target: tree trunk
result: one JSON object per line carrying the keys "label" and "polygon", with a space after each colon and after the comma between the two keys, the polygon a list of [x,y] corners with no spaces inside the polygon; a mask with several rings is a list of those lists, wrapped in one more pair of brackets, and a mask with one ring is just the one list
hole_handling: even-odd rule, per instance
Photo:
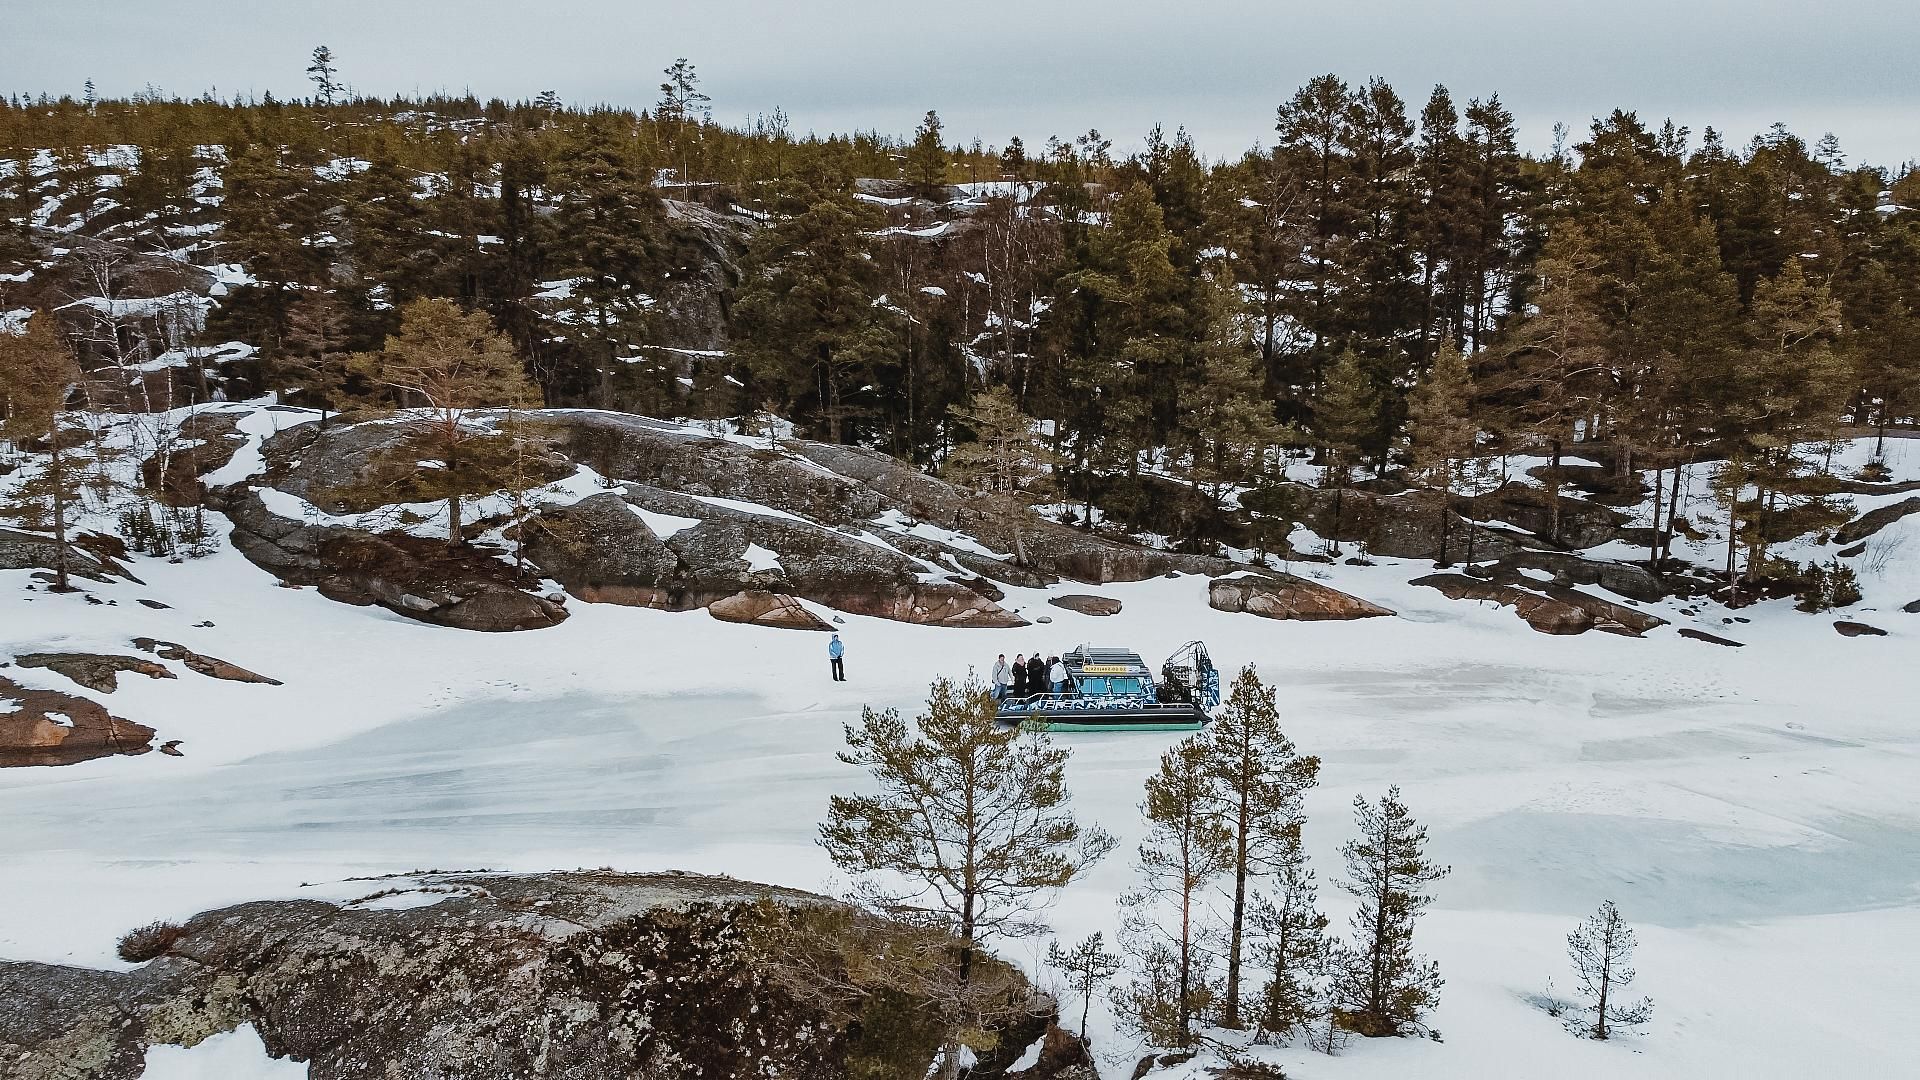
{"label": "tree trunk", "polygon": [[1235,877],[1225,993],[1221,1026],[1230,1029],[1241,1028],[1239,1012],[1245,908],[1248,877],[1248,796],[1244,792],[1239,796],[1235,867]]}
{"label": "tree trunk", "polygon": [[1659,574],[1661,537],[1660,529],[1663,494],[1664,469],[1654,468],[1654,474],[1656,483],[1652,501],[1653,516],[1651,533],[1649,539],[1649,569],[1655,574]]}
{"label": "tree trunk", "polygon": [[48,471],[51,482],[54,532],[56,546],[55,561],[55,591],[63,593],[71,591],[66,518],[67,500],[59,426],[57,422],[53,425]]}

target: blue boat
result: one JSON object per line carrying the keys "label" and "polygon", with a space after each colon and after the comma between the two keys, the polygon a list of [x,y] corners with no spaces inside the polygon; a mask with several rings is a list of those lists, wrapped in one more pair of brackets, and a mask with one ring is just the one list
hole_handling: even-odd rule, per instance
{"label": "blue boat", "polygon": [[1065,692],[1010,696],[1001,700],[998,712],[1001,721],[1053,731],[1194,731],[1206,725],[1220,701],[1220,677],[1203,642],[1193,641],[1179,649],[1163,665],[1157,679],[1137,653],[1127,649],[1081,645],[1060,657],[1067,674]]}

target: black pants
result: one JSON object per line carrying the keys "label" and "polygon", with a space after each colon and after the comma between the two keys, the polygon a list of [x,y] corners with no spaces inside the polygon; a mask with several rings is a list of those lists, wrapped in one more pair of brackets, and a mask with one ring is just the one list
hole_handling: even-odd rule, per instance
{"label": "black pants", "polygon": [[839,657],[831,657],[830,661],[832,676],[834,681],[846,681],[844,671],[843,658]]}

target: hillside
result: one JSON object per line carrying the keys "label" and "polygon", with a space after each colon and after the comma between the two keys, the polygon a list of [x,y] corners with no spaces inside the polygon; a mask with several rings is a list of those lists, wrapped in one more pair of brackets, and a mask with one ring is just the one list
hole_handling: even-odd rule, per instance
{"label": "hillside", "polygon": [[[112,940],[128,926],[261,896],[300,897],[303,883],[439,867],[687,869],[819,890],[833,878],[812,837],[828,796],[855,783],[834,757],[844,723],[864,704],[913,710],[931,676],[985,669],[994,655],[1106,641],[1162,657],[1188,638],[1204,638],[1227,671],[1254,662],[1278,687],[1288,733],[1325,765],[1309,803],[1308,850],[1331,876],[1348,800],[1397,783],[1433,832],[1433,853],[1455,868],[1420,939],[1449,980],[1434,1022],[1446,1042],[1356,1042],[1331,1060],[1304,1050],[1272,1051],[1297,1076],[1515,1076],[1515,1061],[1574,1075],[1894,1075],[1916,1050],[1898,1014],[1914,988],[1910,962],[1885,944],[1914,937],[1918,807],[1913,803],[1909,602],[1920,597],[1911,515],[1894,518],[1855,557],[1864,598],[1840,611],[1806,615],[1782,597],[1731,610],[1700,596],[1643,600],[1588,584],[1580,593],[1665,621],[1642,636],[1538,633],[1511,610],[1422,586],[1432,562],[1394,557],[1289,564],[1299,579],[1392,609],[1396,616],[1343,622],[1270,619],[1209,607],[1209,576],[1243,571],[1030,522],[1052,568],[1011,569],[1000,536],[940,523],[940,486],[871,454],[590,413],[553,416],[575,468],[541,489],[554,514],[613,499],[629,538],[603,555],[638,552],[636,521],[680,556],[686,579],[645,577],[670,603],[592,602],[599,570],[513,592],[564,609],[564,620],[515,633],[470,633],[353,600],[245,549],[265,514],[298,531],[402,525],[404,508],[322,511],[306,498],[368,427],[281,408],[223,405],[192,421],[231,423],[233,458],[204,477],[216,492],[208,554],[179,561],[133,556],[73,594],[49,593],[30,567],[4,571],[9,684],[96,701],[178,751],[0,771],[10,889],[0,911],[0,956],[113,967]],[[1614,898],[1642,929],[1641,983],[1662,1010],[1649,1032],[1604,1045],[1574,1041],[1524,1000],[1563,976],[1563,933],[1601,897]],[[1168,736],[1070,735],[1075,806],[1129,842],[1137,836],[1139,785]],[[822,635],[729,622],[692,608],[725,589],[775,587],[848,642],[848,684],[827,682]],[[1116,854],[1046,914],[1063,939],[1108,926],[1132,869]],[[108,694],[20,660],[29,652],[89,653],[153,661],[166,677],[126,670]],[[943,625],[870,600],[935,588],[1028,624]],[[1711,567],[1720,559],[1710,501],[1699,502],[1677,556]],[[1095,1043],[1109,1075],[1126,1075],[1139,1048],[1102,1019]],[[878,569],[858,593],[832,590],[839,558],[856,549]],[[1920,480],[1919,444],[1896,440],[1885,451],[1897,487]],[[281,685],[213,678],[176,657],[187,653],[235,664]],[[1090,590],[1121,602],[1117,616],[1084,615],[1047,601]],[[1514,588],[1558,591],[1522,554],[1500,551]],[[1786,550],[1822,562],[1848,543],[1809,535]],[[1891,489],[1854,496],[1860,520],[1908,498]],[[611,427],[623,454],[581,453],[582,434]],[[1837,476],[1872,453],[1859,439],[1834,455]],[[1842,637],[1835,619],[1874,625],[1887,636]],[[129,646],[144,638],[180,645],[174,660]],[[433,536],[433,506],[415,506],[411,531]],[[1680,636],[1683,629],[1742,642],[1737,649]],[[1580,552],[1605,567],[1619,539]],[[1318,547],[1304,527],[1291,529],[1296,549]],[[1783,1029],[1827,1034],[1782,1044]],[[1039,972],[1023,945],[1007,958]]]}

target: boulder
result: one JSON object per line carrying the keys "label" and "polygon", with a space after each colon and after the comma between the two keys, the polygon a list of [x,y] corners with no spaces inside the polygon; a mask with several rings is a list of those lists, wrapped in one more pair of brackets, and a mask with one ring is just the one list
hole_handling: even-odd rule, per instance
{"label": "boulder", "polygon": [[1214,579],[1209,584],[1209,605],[1215,609],[1230,612],[1243,612],[1273,619],[1307,621],[1347,620],[1394,615],[1394,611],[1307,579],[1285,574],[1247,575]]}
{"label": "boulder", "polygon": [[1902,607],[1902,612],[1909,613],[1920,614],[1920,600],[1916,600],[1908,603]]}
{"label": "boulder", "polygon": [[0,767],[65,765],[118,754],[137,755],[150,751],[154,729],[113,716],[95,701],[59,692],[29,689],[0,676],[0,701],[11,707],[0,710]]}
{"label": "boulder", "polygon": [[1415,579],[1410,584],[1432,587],[1452,599],[1473,599],[1513,607],[1518,615],[1537,631],[1554,635],[1577,635],[1593,628],[1596,622],[1594,616],[1582,606],[1511,586],[1498,584],[1459,574],[1435,574]]}
{"label": "boulder", "polygon": [[1092,616],[1108,616],[1120,614],[1123,603],[1117,599],[1089,594],[1068,594],[1049,598],[1047,602],[1052,606]]}
{"label": "boulder", "polygon": [[1678,630],[1679,636],[1690,639],[1727,647],[1744,647],[1744,643],[1716,635],[1690,627],[1683,627]]}
{"label": "boulder", "polygon": [[799,630],[829,631],[833,628],[790,596],[762,590],[745,590],[711,602],[706,609],[711,616],[722,621]]}
{"label": "boulder", "polygon": [[164,666],[149,660],[120,655],[89,653],[30,653],[16,656],[14,661],[24,668],[44,668],[65,676],[81,686],[99,693],[113,693],[117,688],[117,675],[121,672],[131,672],[155,679],[175,679],[175,674]]}
{"label": "boulder", "polygon": [[1835,535],[1835,542],[1841,544],[1852,544],[1876,533],[1898,520],[1920,511],[1920,497],[1914,497],[1880,507],[1865,513],[1843,525]]}
{"label": "boulder", "polygon": [[1887,632],[1880,628],[1860,622],[1847,620],[1838,620],[1833,623],[1833,628],[1843,636],[1850,638],[1864,636],[1887,636]]}
{"label": "boulder", "polygon": [[[548,874],[434,873],[361,881],[339,902],[305,899],[244,903],[194,916],[158,957],[126,973],[0,961],[0,1054],[10,1080],[135,1080],[148,1044],[187,1044],[250,1022],[271,1054],[304,1062],[315,1079],[431,1077],[435,1080],[626,1080],[637,1077],[780,1077],[807,1080],[926,1076],[943,1036],[914,990],[866,971],[847,973],[842,957],[852,949],[927,948],[929,931],[855,915],[833,900],[788,889],[697,875],[578,871]],[[984,1041],[1028,1046],[1053,1019],[1049,1008],[1000,1026],[988,1021]],[[1017,970],[987,958],[981,967],[1022,997],[1031,992]],[[817,993],[805,973],[836,980],[834,994]],[[1055,1040],[1055,1058],[1071,1059],[1073,1050]]]}
{"label": "boulder", "polygon": [[131,642],[136,648],[159,656],[164,659],[182,662],[191,670],[205,676],[226,681],[282,686],[282,681],[261,675],[223,660],[195,652],[179,644],[139,636]]}

